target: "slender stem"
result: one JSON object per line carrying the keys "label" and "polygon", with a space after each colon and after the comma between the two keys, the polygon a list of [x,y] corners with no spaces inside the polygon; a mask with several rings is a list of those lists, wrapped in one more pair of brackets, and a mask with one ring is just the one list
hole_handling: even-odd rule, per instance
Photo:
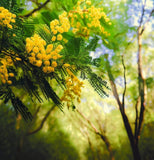
{"label": "slender stem", "polygon": [[34,9],[29,13],[25,15],[19,17],[25,18],[28,18],[29,17],[34,13],[40,10],[47,5],[48,2],[49,4],[50,0],[46,0],[43,4],[38,6],[38,7]]}
{"label": "slender stem", "polygon": [[53,111],[56,106],[55,104],[54,106],[52,106],[48,112],[46,114],[42,120],[40,125],[39,126],[39,127],[32,131],[29,131],[26,135],[28,136],[36,133],[42,129],[44,125],[44,124],[52,111]]}
{"label": "slender stem", "polygon": [[84,114],[82,113],[77,109],[76,110],[88,123],[93,129],[95,132],[96,133],[100,132],[97,130],[97,129],[90,120],[86,118]]}
{"label": "slender stem", "polygon": [[124,55],[122,55],[122,63],[124,70],[124,89],[122,99],[122,105],[124,111],[125,102],[125,98],[126,90],[126,68],[124,62]]}
{"label": "slender stem", "polygon": [[145,11],[146,1],[146,0],[144,2],[144,4],[142,4],[142,13],[140,21],[140,27],[142,24]]}
{"label": "slender stem", "polygon": [[138,126],[138,106],[140,98],[140,96],[138,96],[135,106],[136,115],[135,124],[135,135],[134,136],[136,140],[136,143],[138,143],[137,140],[138,142],[137,138],[138,140],[137,136],[138,138],[137,134]]}
{"label": "slender stem", "polygon": [[138,60],[137,64],[138,62],[138,80],[139,86],[138,91],[139,89],[140,103],[141,103],[140,110],[139,119],[137,131],[136,136],[136,141],[138,144],[138,140],[139,140],[142,128],[144,119],[144,115],[146,103],[145,92],[146,92],[146,88],[145,79],[143,75],[142,66],[142,57],[141,53],[142,49],[142,33],[143,35],[142,23],[144,15],[145,8],[146,2],[146,0],[145,1],[145,2],[143,6],[141,19],[140,22],[137,33],[138,47],[138,51],[137,56]]}
{"label": "slender stem", "polygon": [[154,14],[154,9],[150,12],[149,17],[143,26],[141,31],[140,34],[142,35],[147,25],[150,20],[150,17],[151,19],[153,12]]}
{"label": "slender stem", "polygon": [[145,108],[146,104],[144,103],[146,103],[145,98],[145,89],[146,91],[145,81],[142,70],[142,64],[141,49],[142,45],[141,38],[141,27],[139,27],[138,30],[138,56],[137,54],[138,60],[138,74],[139,88],[139,92],[141,105],[140,110],[139,121],[137,135],[138,139],[141,133],[143,123],[144,117]]}
{"label": "slender stem", "polygon": [[95,133],[95,134],[99,135],[104,142],[110,155],[110,159],[113,160],[115,159],[113,155],[112,148],[110,143],[108,139],[105,134],[100,133],[98,130],[90,120],[86,118],[84,114],[82,113],[77,109],[76,109],[79,114],[84,118],[93,129]]}

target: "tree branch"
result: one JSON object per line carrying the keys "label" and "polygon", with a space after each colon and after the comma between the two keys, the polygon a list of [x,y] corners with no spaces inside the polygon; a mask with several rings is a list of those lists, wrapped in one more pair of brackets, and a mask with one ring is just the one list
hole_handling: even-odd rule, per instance
{"label": "tree branch", "polygon": [[34,124],[36,120],[37,115],[40,110],[41,107],[39,105],[35,112],[33,116],[33,119],[31,123],[30,122],[31,127],[33,123]]}
{"label": "tree branch", "polygon": [[49,4],[50,0],[46,0],[46,2],[45,2],[41,5],[40,5],[36,8],[34,9],[29,13],[25,15],[19,17],[25,18],[28,18],[29,17],[34,13],[40,10],[47,5],[48,2]]}
{"label": "tree branch", "polygon": [[33,116],[34,119],[37,115],[41,107],[39,106]]}
{"label": "tree branch", "polygon": [[133,153],[134,159],[136,158],[140,159],[138,154],[138,148],[136,148],[136,145],[134,137],[130,123],[128,118],[124,110],[124,106],[122,106],[122,104],[119,98],[119,97],[116,86],[114,82],[114,79],[111,71],[111,67],[109,63],[108,59],[106,59],[106,65],[108,66],[106,66],[108,74],[112,89],[113,93],[114,96],[118,104],[120,111],[123,121],[128,137],[130,142],[132,151]]}
{"label": "tree branch", "polygon": [[140,25],[138,26],[141,26],[143,21],[144,14],[145,12],[146,0],[145,0],[144,5],[142,7],[142,13],[140,21]]}
{"label": "tree branch", "polygon": [[142,35],[147,25],[147,24],[150,20],[150,17],[151,19],[153,12],[154,14],[154,8],[150,13],[149,17],[143,26],[141,31],[140,34]]}
{"label": "tree branch", "polygon": [[92,143],[90,139],[90,137],[87,131],[85,131],[85,135],[87,136],[89,146],[91,150],[93,159],[95,160],[96,158],[95,159],[95,154],[94,149]]}
{"label": "tree branch", "polygon": [[86,118],[84,114],[82,113],[77,109],[76,110],[80,115],[80,116],[84,118],[93,129],[95,133],[95,134],[99,135],[104,142],[110,155],[110,159],[113,160],[114,160],[114,158],[111,145],[108,139],[104,134],[100,133],[90,120]]}
{"label": "tree branch", "polygon": [[122,99],[122,104],[124,110],[125,108],[124,109],[125,104],[125,100],[126,86],[126,68],[124,62],[124,55],[122,55],[122,63],[124,70],[124,89]]}
{"label": "tree branch", "polygon": [[[79,114],[75,114],[75,116],[77,119],[78,122],[79,120],[82,125],[79,126],[83,126],[87,128],[91,131],[93,132],[93,130],[88,124],[83,121],[82,122],[81,115]],[[80,116],[80,117],[79,118],[79,116]]]}
{"label": "tree branch", "polygon": [[[137,131],[136,135],[136,139],[137,143],[140,136],[143,124],[144,119],[144,115],[146,103],[146,96],[145,98],[146,86],[145,79],[143,75],[142,68],[142,57],[141,53],[142,49],[142,32],[143,34],[142,24],[144,13],[144,9],[142,11],[142,15],[138,29],[137,33],[138,49],[137,57],[138,59],[138,77],[139,89],[138,87],[139,92],[141,107],[140,105],[140,110],[139,119]],[[153,9],[150,15],[151,16],[153,12]],[[145,4],[144,4],[143,8],[145,8]],[[145,1],[146,4],[146,0]]]}
{"label": "tree branch", "polygon": [[114,82],[114,78],[111,71],[111,67],[107,58],[106,56],[106,66],[108,74],[108,75],[110,82],[113,94],[115,98],[121,112],[124,113],[123,107],[121,101],[120,101],[116,86]]}
{"label": "tree branch", "polygon": [[136,115],[135,124],[135,135],[134,136],[136,140],[137,143],[138,141],[137,131],[138,129],[138,106],[140,98],[140,96],[138,96],[135,106]]}
{"label": "tree branch", "polygon": [[87,119],[83,113],[81,113],[77,108],[76,110],[80,115],[81,116],[84,118],[93,129],[95,132],[96,133],[98,133],[99,132],[89,119]]}
{"label": "tree branch", "polygon": [[50,108],[50,109],[46,114],[42,120],[40,126],[36,129],[32,131],[29,131],[26,135],[28,136],[36,133],[42,129],[45,122],[49,116],[51,112],[52,110],[53,112],[53,110],[56,106],[55,104],[54,106]]}
{"label": "tree branch", "polygon": [[142,64],[141,49],[142,45],[141,40],[141,27],[139,27],[138,32],[138,56],[137,54],[138,60],[138,74],[139,88],[139,92],[141,104],[140,111],[139,122],[137,134],[138,138],[139,138],[142,128],[144,118],[145,104],[146,103],[145,98],[145,93],[146,87],[145,80],[143,76],[142,69]]}

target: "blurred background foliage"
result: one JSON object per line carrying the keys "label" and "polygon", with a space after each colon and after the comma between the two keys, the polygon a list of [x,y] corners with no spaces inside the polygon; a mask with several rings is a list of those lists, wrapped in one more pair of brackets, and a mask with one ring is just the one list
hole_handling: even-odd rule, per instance
{"label": "blurred background foliage", "polygon": [[[30,160],[35,158],[39,160],[45,159],[50,160],[54,159],[59,160],[65,159],[68,160],[75,160],[79,159],[86,160],[99,160],[103,159],[107,160],[110,159],[109,153],[105,144],[100,137],[94,131],[85,118],[84,118],[75,110],[64,108],[62,113],[58,108],[54,108],[44,123],[42,128],[33,134],[30,133],[37,129],[40,125],[44,117],[48,111],[54,104],[47,102],[43,104],[42,103],[41,107],[33,121],[28,123],[23,120],[20,115],[16,117],[10,105],[1,104],[0,111],[0,122],[1,126],[0,139],[0,155],[3,160],[13,159],[24,159],[22,160],[30,159]],[[124,126],[122,121],[121,116],[116,108],[113,109],[111,106],[115,106],[114,99],[110,98],[103,100],[94,92],[92,87],[87,83],[86,85],[87,87],[83,90],[82,97],[89,97],[83,99],[81,104],[77,106],[78,110],[93,123],[93,124],[99,131],[103,130],[105,134],[108,138],[111,144],[113,152],[115,159],[123,159],[128,160],[133,159],[130,146]],[[141,136],[141,140],[139,145],[142,159],[146,160],[151,160],[154,156],[153,151],[154,147],[153,142],[154,138],[153,134],[154,122],[153,109],[149,108],[146,114],[145,122]],[[24,102],[28,103],[34,115],[39,106],[30,102],[31,100],[26,97],[23,97]],[[132,107],[128,107],[127,112],[130,118],[131,124],[133,125],[134,116],[132,112]],[[109,108],[111,107],[111,111]]]}
{"label": "blurred background foliage", "polygon": [[[118,107],[111,91],[107,91],[110,97],[102,99],[94,90],[85,79],[84,84],[85,85],[82,94],[81,104],[76,104],[77,109],[72,109],[63,108],[63,112],[56,108],[53,103],[45,100],[42,104],[38,104],[37,100],[27,97],[22,89],[14,91],[22,99],[23,103],[27,105],[34,117],[33,121],[26,123],[22,118],[20,114],[16,117],[10,103],[5,104],[0,100],[0,124],[1,128],[0,137],[0,156],[2,160],[29,160],[34,159],[43,160],[41,159],[50,160],[107,160],[111,159],[109,151],[106,144],[97,133],[96,130],[103,135],[105,135],[110,143],[115,160],[129,160],[133,159],[129,142]],[[127,70],[127,75],[126,110],[132,127],[134,127],[135,112],[134,105],[138,96],[137,94],[138,86],[136,86],[137,82],[137,67],[136,62],[137,42],[136,35],[137,25],[129,25],[134,13],[130,13],[129,9],[133,9],[134,1],[125,0],[116,1],[112,0],[109,1],[105,0],[104,1],[92,0],[92,3],[96,6],[102,6],[113,23],[113,27],[107,29],[111,34],[107,41],[103,40],[103,46],[102,43],[101,37],[98,45],[98,49],[93,49],[97,55],[101,51],[101,57],[93,59],[93,70],[99,75],[109,81],[107,75],[106,56],[107,54],[110,61],[111,69],[115,79],[118,89],[119,95],[122,96],[123,90],[123,67],[121,61],[121,54],[124,54],[125,63]],[[145,74],[147,87],[147,107],[145,113],[145,120],[139,145],[141,156],[143,160],[153,160],[154,158],[154,104],[154,80],[153,76],[154,52],[151,42],[154,41],[153,31],[150,30],[150,26],[146,29],[143,36],[143,54],[143,66]],[[71,10],[78,0],[53,0],[49,2],[39,11],[34,13],[33,16],[26,16],[31,12],[47,1],[45,0],[16,0],[21,9],[19,16],[24,17],[25,32],[27,36],[30,36],[43,24],[49,25],[51,20],[56,19],[61,12]],[[56,82],[52,82],[57,94],[62,96],[62,92],[58,89],[58,85]],[[73,38],[69,35],[66,35],[67,38]],[[137,1],[135,1],[139,5],[141,4]],[[86,59],[86,63],[88,63],[88,59]],[[97,65],[99,69],[95,69]]]}

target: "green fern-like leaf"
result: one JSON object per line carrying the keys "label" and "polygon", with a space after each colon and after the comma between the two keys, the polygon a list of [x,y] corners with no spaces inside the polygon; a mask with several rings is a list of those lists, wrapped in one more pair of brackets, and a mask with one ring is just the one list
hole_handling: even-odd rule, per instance
{"label": "green fern-like leaf", "polygon": [[82,71],[81,72],[81,78],[86,79],[88,79],[89,82],[94,89],[100,96],[104,98],[106,95],[108,98],[108,95],[105,90],[107,89],[107,90],[111,89],[107,86],[107,82],[100,77],[92,71],[90,67],[86,66],[87,67],[79,66],[78,65],[78,70]]}
{"label": "green fern-like leaf", "polygon": [[18,82],[18,84],[22,84],[21,85],[29,94],[31,98],[34,96],[36,97],[39,102],[42,102],[42,98],[40,96],[38,92],[38,87],[36,86],[32,80],[32,77],[31,80],[28,76],[24,75],[26,76],[20,78]]}
{"label": "green fern-like leaf", "polygon": [[54,91],[48,82],[42,74],[36,70],[33,71],[33,76],[35,76],[36,81],[37,79],[37,84],[38,84],[42,92],[46,99],[50,99],[51,98],[54,103],[61,109],[62,109],[62,105],[63,106],[60,99]]}
{"label": "green fern-like leaf", "polygon": [[40,37],[42,37],[47,43],[48,45],[51,41],[52,35],[50,31],[50,29],[47,25],[43,24],[42,25],[38,24],[40,25],[36,25],[35,30],[36,33],[40,35]]}
{"label": "green fern-like leaf", "polygon": [[98,45],[99,38],[96,36],[93,38],[92,38],[86,48],[87,50],[91,51],[95,51],[95,50]]}
{"label": "green fern-like leaf", "polygon": [[27,120],[32,120],[33,116],[32,118],[32,114],[28,111],[28,109],[22,102],[18,97],[11,96],[11,101],[14,108],[16,112],[16,114],[19,112],[27,122]]}

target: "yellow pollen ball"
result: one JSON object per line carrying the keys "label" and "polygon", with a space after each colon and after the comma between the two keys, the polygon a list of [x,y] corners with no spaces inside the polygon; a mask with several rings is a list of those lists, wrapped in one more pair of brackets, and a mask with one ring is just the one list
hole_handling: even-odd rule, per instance
{"label": "yellow pollen ball", "polygon": [[91,1],[86,1],[87,6],[88,5],[91,5]]}
{"label": "yellow pollen ball", "polygon": [[11,19],[11,22],[14,23],[15,23],[15,19]]}
{"label": "yellow pollen ball", "polygon": [[14,73],[9,73],[10,78],[11,77],[14,77]]}
{"label": "yellow pollen ball", "polygon": [[54,72],[54,67],[50,67],[50,66],[47,68],[48,72]]}
{"label": "yellow pollen ball", "polygon": [[43,63],[47,66],[51,65],[50,64],[50,61],[46,61]]}
{"label": "yellow pollen ball", "polygon": [[51,40],[54,41],[56,40],[56,36],[53,36]]}
{"label": "yellow pollen ball", "polygon": [[42,63],[41,59],[40,61],[39,59],[36,63],[37,68],[38,67],[41,67]]}
{"label": "yellow pollen ball", "polygon": [[42,55],[43,54],[39,53],[37,54],[37,58],[41,60],[42,59]]}
{"label": "yellow pollen ball", "polygon": [[17,57],[16,58],[17,61],[21,61],[21,58]]}
{"label": "yellow pollen ball", "polygon": [[63,40],[61,39],[63,38],[61,34],[58,34],[57,39],[57,40],[61,41],[59,40]]}
{"label": "yellow pollen ball", "polygon": [[46,52],[49,53],[51,52],[53,48],[53,44],[49,44],[47,47]]}
{"label": "yellow pollen ball", "polygon": [[58,45],[57,48],[58,49],[62,50],[63,48],[63,46],[62,45]]}
{"label": "yellow pollen ball", "polygon": [[54,60],[58,59],[58,57],[56,55],[52,57]]}
{"label": "yellow pollen ball", "polygon": [[66,44],[68,41],[67,39],[63,39],[63,40]]}
{"label": "yellow pollen ball", "polygon": [[16,15],[14,14],[11,15],[13,16],[11,17],[16,18]]}
{"label": "yellow pollen ball", "polygon": [[53,34],[57,34],[57,30],[53,30]]}
{"label": "yellow pollen ball", "polygon": [[0,11],[4,10],[4,7],[0,7]]}
{"label": "yellow pollen ball", "polygon": [[7,80],[3,79],[1,80],[4,85],[6,82],[6,81]]}
{"label": "yellow pollen ball", "polygon": [[67,68],[68,67],[70,67],[70,64],[65,63],[63,66]]}
{"label": "yellow pollen ball", "polygon": [[47,67],[43,67],[43,72],[46,73],[47,73],[48,69]]}
{"label": "yellow pollen ball", "polygon": [[8,28],[12,29],[13,28],[11,24],[10,26],[8,23]]}
{"label": "yellow pollen ball", "polygon": [[13,81],[9,80],[6,82],[10,85],[13,83],[11,82]]}
{"label": "yellow pollen ball", "polygon": [[34,53],[38,53],[39,51],[38,47],[34,47],[33,50]]}
{"label": "yellow pollen ball", "polygon": [[31,54],[32,57],[35,57],[35,53],[33,51]]}
{"label": "yellow pollen ball", "polygon": [[52,62],[52,67],[57,67],[57,62],[55,61]]}
{"label": "yellow pollen ball", "polygon": [[41,52],[43,55],[46,53],[45,49],[42,49]]}
{"label": "yellow pollen ball", "polygon": [[34,63],[36,59],[33,57],[29,57],[29,60],[32,65]]}

